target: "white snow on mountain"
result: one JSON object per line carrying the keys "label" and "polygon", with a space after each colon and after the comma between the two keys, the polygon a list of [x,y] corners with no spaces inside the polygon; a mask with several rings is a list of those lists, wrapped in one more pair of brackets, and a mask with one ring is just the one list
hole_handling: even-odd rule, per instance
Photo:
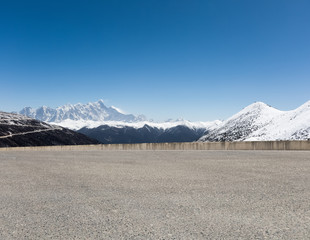
{"label": "white snow on mountain", "polygon": [[201,137],[199,141],[247,141],[280,140],[293,140],[310,139],[310,100],[297,109],[289,111],[281,111],[271,107],[261,102],[258,102],[250,105],[220,124],[216,129],[208,132],[205,136]]}
{"label": "white snow on mountain", "polygon": [[124,114],[122,111],[115,107],[107,107],[104,103],[102,99],[98,101],[93,103],[81,104],[79,103],[74,105],[70,104],[65,105],[54,109],[49,107],[43,106],[37,109],[34,109],[30,107],[27,107],[21,110],[19,113],[38,120],[47,122],[60,123],[64,121],[70,120],[77,121],[118,121],[131,122],[144,121],[145,117],[141,115],[139,116],[135,116],[131,114]]}
{"label": "white snow on mountain", "polygon": [[267,125],[261,128],[249,135],[246,139],[246,141],[251,141],[274,140],[291,140],[310,139],[310,101],[306,102],[306,103],[294,110],[288,111],[279,111],[279,113],[272,117]]}
{"label": "white snow on mountain", "polygon": [[2,139],[9,138],[14,136],[30,134],[35,134],[37,133],[57,130],[62,130],[63,128],[59,126],[53,125],[38,121],[20,114],[1,112],[0,110],[0,138]]}
{"label": "white snow on mountain", "polygon": [[119,108],[115,107],[116,106],[111,106],[112,109],[114,109],[120,113],[125,114],[126,114],[124,111]]}
{"label": "white snow on mountain", "polygon": [[[23,115],[13,113],[1,112],[0,110],[0,125],[17,126],[28,126],[30,122],[33,122],[33,119]],[[46,128],[50,128],[52,126],[43,122],[35,122],[36,126],[38,126]],[[30,125],[33,127],[33,126],[31,123]]]}
{"label": "white snow on mountain", "polygon": [[94,128],[98,127],[102,125],[108,125],[112,127],[116,127],[120,128],[125,127],[132,127],[137,129],[141,128],[146,125],[156,128],[162,129],[166,129],[182,125],[182,126],[186,126],[191,129],[205,129],[212,130],[216,128],[221,122],[219,120],[207,122],[192,122],[184,120],[180,121],[173,121],[160,123],[156,122],[144,121],[134,122],[110,121],[101,121],[83,120],[77,121],[68,119],[59,123],[52,123],[71,129],[76,130],[80,129],[84,127],[90,128]]}
{"label": "white snow on mountain", "polygon": [[73,105],[69,104],[54,109],[49,107],[43,106],[37,109],[27,107],[20,111],[20,114],[53,124],[68,128],[74,130],[78,130],[84,127],[93,128],[103,125],[107,125],[120,128],[125,126],[137,128],[141,128],[145,125],[158,128],[165,129],[181,125],[191,128],[202,129],[213,129],[219,125],[221,121],[205,122],[190,122],[183,119],[179,119],[175,121],[171,120],[167,122],[159,123],[149,120],[148,122],[143,115],[137,116],[130,114],[126,114],[118,108],[113,106],[107,107],[101,99],[98,102],[85,104],[77,104]]}

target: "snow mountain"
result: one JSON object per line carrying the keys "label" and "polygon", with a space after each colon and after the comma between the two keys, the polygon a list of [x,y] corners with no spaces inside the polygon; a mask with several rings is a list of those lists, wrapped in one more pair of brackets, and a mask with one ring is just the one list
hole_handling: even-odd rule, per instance
{"label": "snow mountain", "polygon": [[134,122],[141,121],[145,120],[145,117],[141,115],[139,116],[135,116],[131,114],[125,114],[115,107],[107,107],[104,103],[102,99],[98,101],[93,103],[81,104],[80,103],[73,105],[69,104],[62,106],[58,107],[55,109],[49,107],[43,106],[39,108],[35,109],[30,107],[26,107],[19,112],[20,114],[42,121],[52,123],[60,123],[67,120],[76,121],[113,121]]}
{"label": "snow mountain", "polygon": [[262,141],[285,140],[303,140],[310,139],[310,101],[306,102],[306,103],[294,110],[288,111],[281,111],[261,102],[257,102],[248,106],[222,123],[216,128],[210,131],[198,140],[201,141]]}

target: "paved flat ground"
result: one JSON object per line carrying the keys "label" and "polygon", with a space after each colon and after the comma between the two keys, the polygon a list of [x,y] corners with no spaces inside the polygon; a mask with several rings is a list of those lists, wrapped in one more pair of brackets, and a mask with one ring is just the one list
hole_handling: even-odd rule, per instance
{"label": "paved flat ground", "polygon": [[73,151],[29,152],[0,152],[0,239],[310,239],[310,152],[244,151],[90,151],[78,152]]}

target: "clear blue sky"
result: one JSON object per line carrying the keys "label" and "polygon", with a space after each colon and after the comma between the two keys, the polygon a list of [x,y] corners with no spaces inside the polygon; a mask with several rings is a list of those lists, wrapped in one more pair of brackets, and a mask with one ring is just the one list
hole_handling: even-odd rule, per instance
{"label": "clear blue sky", "polygon": [[191,120],[204,120],[225,119],[242,108],[256,101],[262,101],[282,110],[293,109],[310,99],[310,0],[304,0],[174,0],[115,0],[81,1],[77,0],[31,1],[11,1],[0,1],[0,109],[6,111],[15,111],[27,106],[37,107],[43,105],[54,107],[68,103],[84,103],[101,99],[105,100],[107,105],[113,105],[133,114],[143,114],[156,120],[181,117]]}

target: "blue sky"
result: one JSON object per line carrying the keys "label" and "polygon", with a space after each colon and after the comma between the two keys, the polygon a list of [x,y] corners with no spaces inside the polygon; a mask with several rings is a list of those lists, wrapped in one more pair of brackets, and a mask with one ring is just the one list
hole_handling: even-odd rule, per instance
{"label": "blue sky", "polygon": [[310,99],[310,0],[259,0],[255,1],[243,0],[142,0],[54,1],[13,1],[0,1],[0,109],[4,111],[15,111],[27,106],[37,107],[43,105],[54,107],[68,103],[85,103],[102,99],[109,105],[113,105],[122,109],[129,113],[144,114],[148,117],[157,120],[182,117],[193,121],[204,120],[225,119],[242,108],[256,101],[262,101],[282,110],[293,109]]}

